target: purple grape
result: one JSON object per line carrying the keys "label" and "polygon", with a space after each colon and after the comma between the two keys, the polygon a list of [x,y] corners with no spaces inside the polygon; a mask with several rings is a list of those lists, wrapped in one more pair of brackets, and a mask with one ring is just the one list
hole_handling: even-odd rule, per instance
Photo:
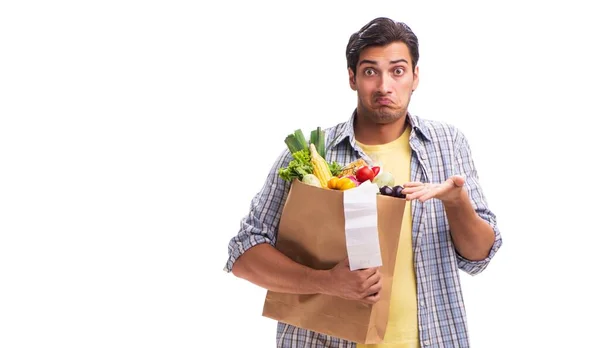
{"label": "purple grape", "polygon": [[392,196],[393,194],[393,189],[391,187],[387,186],[382,186],[380,189],[380,193],[383,195],[388,196]]}
{"label": "purple grape", "polygon": [[406,195],[402,193],[403,188],[404,189],[401,185],[397,185],[393,187],[392,192],[392,196],[399,198],[406,198]]}

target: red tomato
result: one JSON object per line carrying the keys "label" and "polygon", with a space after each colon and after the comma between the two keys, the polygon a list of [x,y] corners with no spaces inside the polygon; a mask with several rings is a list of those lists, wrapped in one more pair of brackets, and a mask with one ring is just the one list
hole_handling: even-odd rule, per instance
{"label": "red tomato", "polygon": [[380,167],[376,166],[375,166],[371,167],[371,168],[374,174],[374,177],[376,177],[380,171]]}
{"label": "red tomato", "polygon": [[367,166],[363,166],[356,171],[356,178],[360,183],[364,182],[368,181],[366,180],[372,181],[375,176],[373,170]]}

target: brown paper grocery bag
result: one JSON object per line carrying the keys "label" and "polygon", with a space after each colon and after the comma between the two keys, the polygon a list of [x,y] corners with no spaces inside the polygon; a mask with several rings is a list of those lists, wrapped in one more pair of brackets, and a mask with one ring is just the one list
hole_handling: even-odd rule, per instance
{"label": "brown paper grocery bag", "polygon": [[[289,294],[267,291],[263,311],[263,316],[306,329],[355,342],[366,344],[380,343],[384,337],[387,325],[394,268],[402,221],[406,201],[399,198],[377,195],[377,219],[382,261],[381,271],[383,279],[383,287],[380,300],[372,305],[322,294],[304,295]],[[316,269],[329,269],[347,257],[343,200],[343,191],[328,190],[308,185],[296,180],[292,184],[281,218],[278,236],[275,247],[289,257],[297,262]]]}

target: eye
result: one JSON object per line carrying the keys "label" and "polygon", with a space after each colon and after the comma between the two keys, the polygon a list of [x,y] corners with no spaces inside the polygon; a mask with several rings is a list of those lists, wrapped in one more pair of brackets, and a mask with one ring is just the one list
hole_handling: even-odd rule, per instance
{"label": "eye", "polygon": [[366,70],[365,68],[364,74],[367,76],[371,76],[375,75],[375,70],[371,68],[367,68]]}
{"label": "eye", "polygon": [[402,75],[404,72],[404,68],[395,68],[394,73],[396,75]]}

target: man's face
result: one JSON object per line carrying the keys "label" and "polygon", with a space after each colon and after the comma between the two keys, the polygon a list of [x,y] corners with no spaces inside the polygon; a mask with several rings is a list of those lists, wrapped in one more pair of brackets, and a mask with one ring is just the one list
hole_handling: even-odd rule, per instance
{"label": "man's face", "polygon": [[412,63],[409,50],[406,44],[399,42],[394,42],[386,46],[368,47],[361,52],[357,65],[356,74],[349,68],[350,87],[357,92],[358,98],[357,111],[362,118],[378,124],[385,124],[393,122],[401,118],[406,114],[412,92],[418,87],[418,66],[413,74]]}

